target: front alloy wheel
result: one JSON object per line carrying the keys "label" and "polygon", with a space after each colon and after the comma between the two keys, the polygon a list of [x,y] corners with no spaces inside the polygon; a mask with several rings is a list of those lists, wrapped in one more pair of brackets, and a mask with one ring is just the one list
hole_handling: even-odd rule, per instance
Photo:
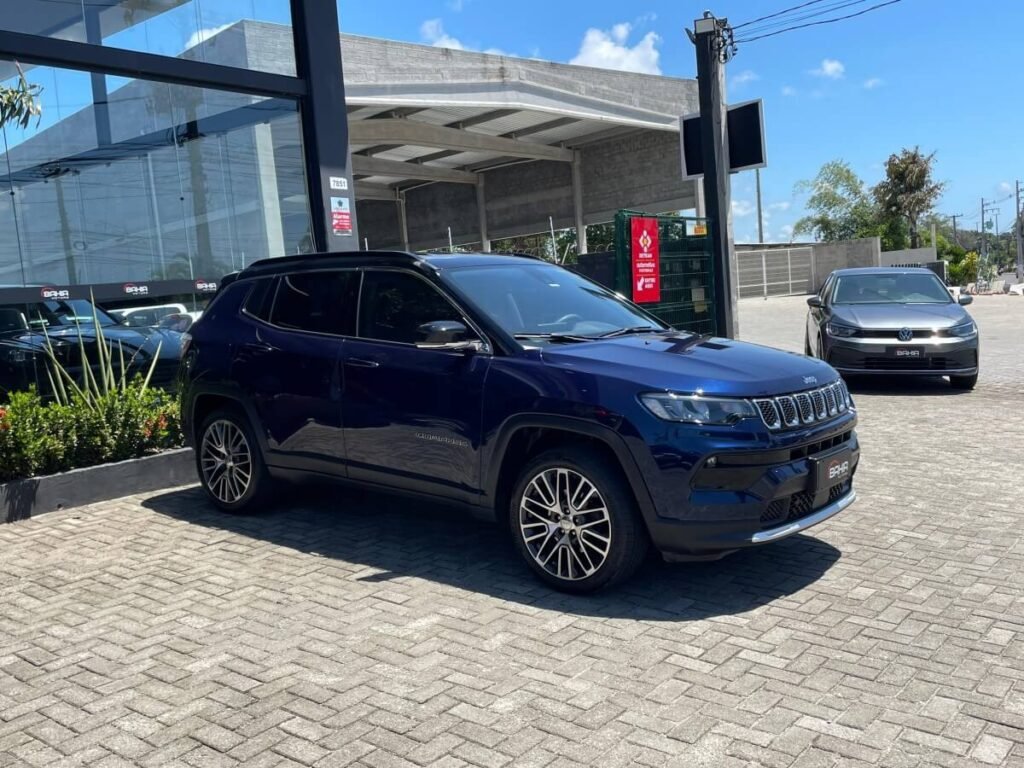
{"label": "front alloy wheel", "polygon": [[570,443],[548,451],[536,457],[521,470],[508,510],[510,526],[515,546],[536,575],[554,588],[573,593],[591,592],[625,580],[641,565],[648,549],[649,539],[638,511],[632,490],[617,462],[598,448]]}
{"label": "front alloy wheel", "polygon": [[593,483],[577,472],[564,466],[542,471],[530,480],[520,501],[519,524],[522,538],[530,555],[538,566],[556,578],[569,581],[577,581],[594,575],[606,562],[612,543],[611,521],[605,501]]}

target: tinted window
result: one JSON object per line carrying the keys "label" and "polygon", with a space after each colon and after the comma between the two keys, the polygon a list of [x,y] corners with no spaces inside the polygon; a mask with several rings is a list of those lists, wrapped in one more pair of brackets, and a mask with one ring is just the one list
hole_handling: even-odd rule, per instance
{"label": "tinted window", "polygon": [[450,270],[444,274],[466,298],[509,333],[521,334],[569,333],[583,335],[597,335],[627,328],[659,328],[664,327],[634,306],[594,283],[562,268],[549,264],[525,264],[473,267]]}
{"label": "tinted window", "polygon": [[300,273],[283,276],[278,282],[270,322],[281,327],[327,334],[348,335],[352,333],[359,273],[354,271]]}
{"label": "tinted window", "polygon": [[425,340],[426,334],[419,329],[425,324],[440,321],[453,321],[464,322],[460,312],[432,286],[422,279],[407,273],[397,272],[366,272],[360,302],[360,335],[367,338],[412,344]]}
{"label": "tinted window", "polygon": [[835,304],[870,304],[893,303],[937,304],[946,304],[952,301],[949,291],[933,273],[875,273],[865,274],[842,275],[837,279],[834,300]]}
{"label": "tinted window", "polygon": [[57,326],[71,326],[75,325],[92,326],[97,321],[104,327],[118,324],[117,320],[99,308],[84,300],[48,300],[27,305],[27,314],[30,325],[34,328]]}
{"label": "tinted window", "polygon": [[274,278],[265,278],[253,281],[243,309],[250,315],[264,321],[269,321],[270,310],[274,295]]}

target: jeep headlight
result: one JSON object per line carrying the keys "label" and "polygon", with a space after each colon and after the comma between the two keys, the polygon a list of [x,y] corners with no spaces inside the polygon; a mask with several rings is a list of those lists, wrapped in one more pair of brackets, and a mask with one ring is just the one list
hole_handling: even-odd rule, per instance
{"label": "jeep headlight", "polygon": [[826,327],[826,330],[829,336],[840,338],[849,338],[855,336],[859,329],[833,322],[829,322]]}
{"label": "jeep headlight", "polygon": [[977,333],[977,327],[973,321],[968,321],[955,326],[948,329],[949,335],[954,337],[967,338],[975,336]]}
{"label": "jeep headlight", "polygon": [[753,405],[748,400],[698,395],[683,395],[671,393],[648,393],[640,396],[641,403],[657,418],[667,421],[706,425],[728,425],[748,417],[755,417],[757,413]]}

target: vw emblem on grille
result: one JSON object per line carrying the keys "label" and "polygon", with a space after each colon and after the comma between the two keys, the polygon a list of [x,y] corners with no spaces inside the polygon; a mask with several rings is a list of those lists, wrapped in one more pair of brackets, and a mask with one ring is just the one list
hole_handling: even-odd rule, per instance
{"label": "vw emblem on grille", "polygon": [[898,331],[898,340],[906,342],[913,340],[913,331],[909,328],[904,327]]}

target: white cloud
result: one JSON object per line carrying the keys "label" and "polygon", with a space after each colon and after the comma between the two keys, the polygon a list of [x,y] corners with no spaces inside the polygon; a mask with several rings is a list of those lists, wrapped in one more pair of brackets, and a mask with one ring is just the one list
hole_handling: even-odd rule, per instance
{"label": "white cloud", "polygon": [[661,39],[655,32],[648,32],[633,46],[629,46],[628,39],[633,27],[632,23],[625,22],[614,25],[610,30],[590,28],[586,31],[578,54],[570,60],[571,64],[650,74],[661,74],[659,63],[660,52],[656,49]]}
{"label": "white cloud", "polygon": [[864,81],[863,86],[865,89],[872,90],[877,88],[883,85],[883,80],[880,78],[874,77],[868,79]]}
{"label": "white cloud", "polygon": [[845,71],[845,67],[839,60],[826,58],[822,60],[820,67],[811,71],[811,74],[830,79],[841,79],[844,75]]}
{"label": "white cloud", "polygon": [[447,34],[444,29],[441,19],[432,19],[423,22],[420,28],[421,39],[433,46],[447,48],[457,50],[466,50],[466,47],[457,39]]}
{"label": "white cloud", "polygon": [[209,28],[200,29],[192,33],[186,42],[184,48],[186,50],[193,48],[201,43],[206,41],[232,26],[232,22],[218,26]]}
{"label": "white cloud", "polygon": [[733,76],[730,80],[730,88],[740,88],[748,84],[756,81],[760,79],[759,75],[752,70],[747,69],[740,72]]}
{"label": "white cloud", "polygon": [[797,93],[796,89],[788,85],[784,85],[781,90],[782,95],[788,97],[795,96]]}
{"label": "white cloud", "polygon": [[461,12],[464,8],[466,3],[471,0],[447,0],[446,5],[448,8],[454,12]]}
{"label": "white cloud", "polygon": [[[432,19],[423,22],[420,28],[421,37],[423,41],[435,47],[440,47],[455,50],[476,51],[480,50],[464,44],[458,38],[453,37],[446,32],[440,19]],[[498,48],[483,49],[484,53],[504,56],[509,54]]]}
{"label": "white cloud", "polygon": [[1001,181],[998,186],[998,190],[999,194],[1008,194],[1015,191],[1014,186],[1010,182],[1006,181]]}
{"label": "white cloud", "polygon": [[732,213],[734,217],[740,218],[748,216],[755,212],[755,207],[753,203],[747,200],[738,200],[734,199],[731,202]]}
{"label": "white cloud", "polygon": [[780,228],[781,238],[779,239],[786,241],[792,241],[793,236],[794,232],[794,227],[791,223],[786,225],[784,225]]}
{"label": "white cloud", "polygon": [[776,211],[786,211],[791,207],[791,203],[788,201],[780,201],[778,202],[771,203],[767,206],[769,210]]}

